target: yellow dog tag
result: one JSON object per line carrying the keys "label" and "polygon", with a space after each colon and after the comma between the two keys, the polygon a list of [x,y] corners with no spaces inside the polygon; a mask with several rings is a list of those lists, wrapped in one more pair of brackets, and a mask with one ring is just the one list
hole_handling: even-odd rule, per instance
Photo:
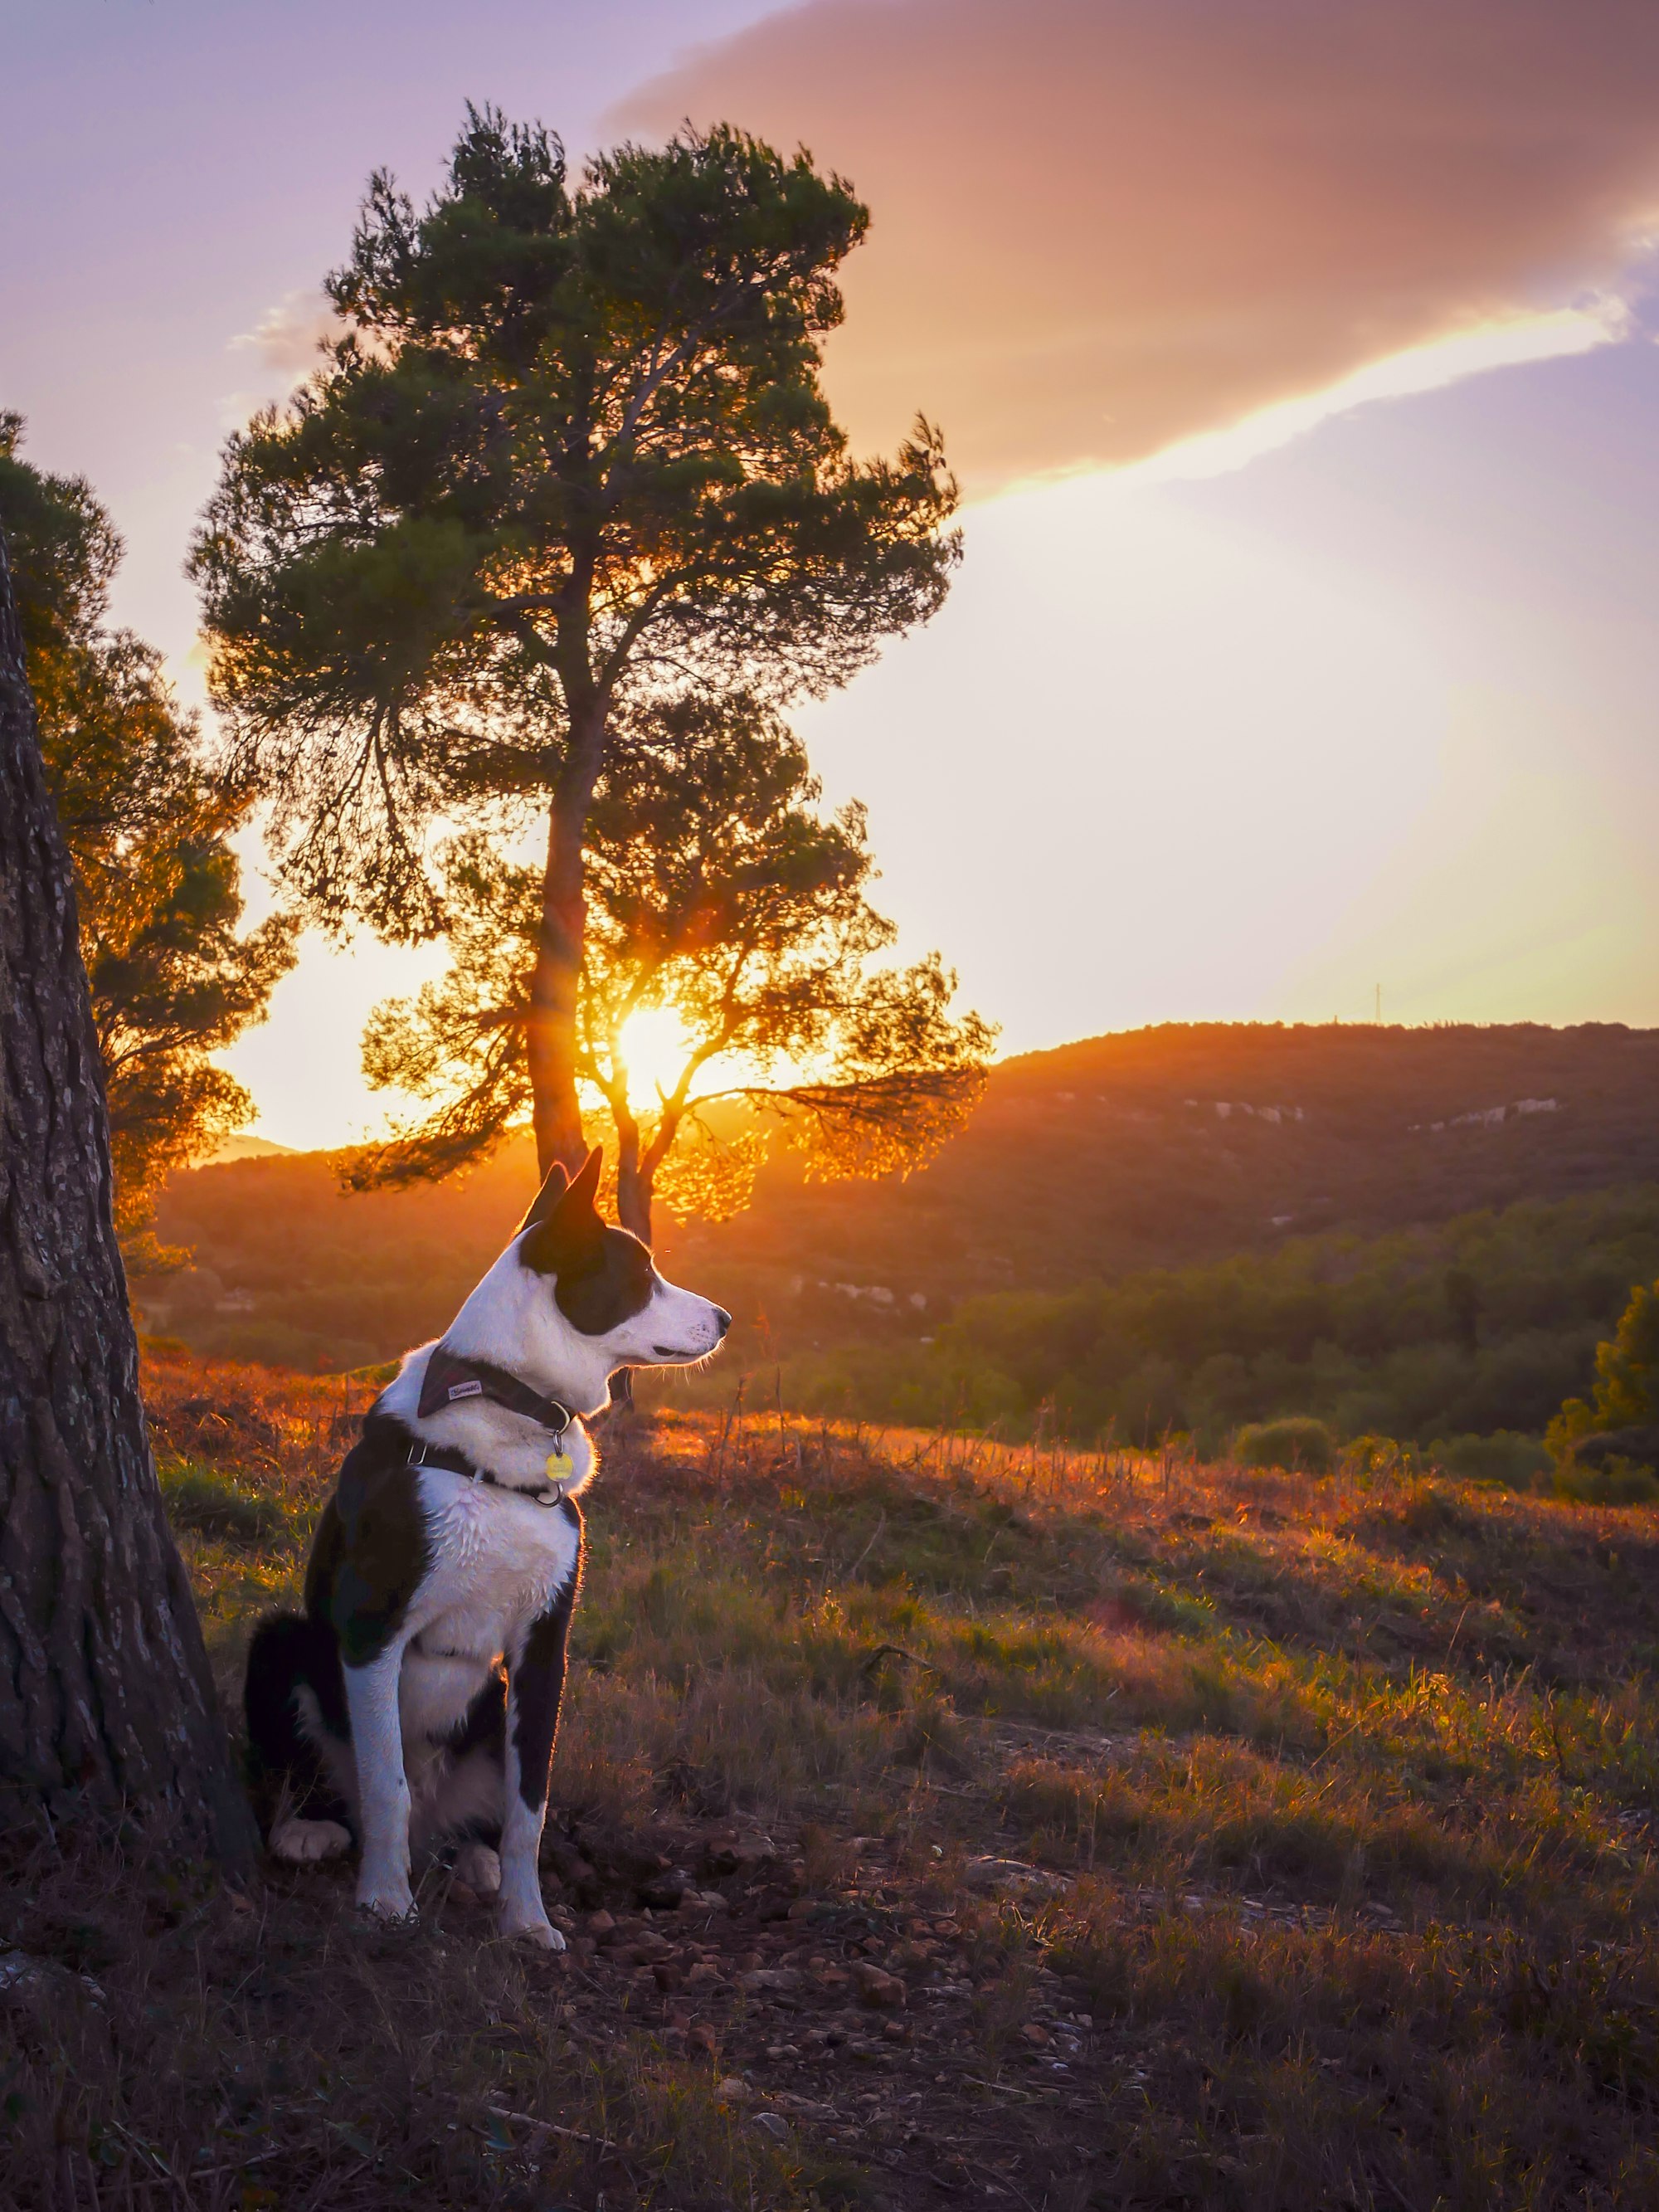
{"label": "yellow dog tag", "polygon": [[557,1481],[569,1478],[574,1472],[574,1460],[568,1452],[561,1449],[549,1454],[546,1462],[546,1472],[550,1480]]}

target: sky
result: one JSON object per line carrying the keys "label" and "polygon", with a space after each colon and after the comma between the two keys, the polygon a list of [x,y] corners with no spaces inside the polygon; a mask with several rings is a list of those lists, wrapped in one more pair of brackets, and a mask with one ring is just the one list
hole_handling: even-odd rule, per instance
{"label": "sky", "polygon": [[[227,432],[300,374],[368,173],[385,166],[419,197],[434,186],[469,97],[553,124],[574,151],[726,118],[848,175],[874,217],[844,276],[848,316],[826,348],[827,388],[860,451],[891,448],[919,410],[940,424],[964,489],[965,562],[944,611],[799,721],[831,796],[861,796],[907,954],[939,945],[1011,1051],[1164,1018],[1369,1019],[1435,1019],[1659,1022],[1659,10],[1611,0],[614,0],[603,10],[550,0],[2,0],[8,60],[0,104],[0,401],[28,417],[28,458],[90,477],[128,541],[115,613],[163,647],[185,697],[203,696],[184,552]],[[225,1055],[259,1102],[258,1133],[292,1145],[343,1143],[375,1129],[389,1101],[363,1088],[356,1041],[369,1006],[441,963],[361,938],[342,953],[312,939],[263,1026]]]}

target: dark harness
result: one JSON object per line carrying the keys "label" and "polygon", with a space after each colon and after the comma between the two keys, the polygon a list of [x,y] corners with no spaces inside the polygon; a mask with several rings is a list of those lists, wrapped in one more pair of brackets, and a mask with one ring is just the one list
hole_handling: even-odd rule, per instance
{"label": "dark harness", "polygon": [[[424,1419],[454,1406],[474,1401],[493,1403],[534,1422],[548,1433],[550,1460],[565,1457],[565,1438],[576,1417],[563,1403],[543,1395],[521,1378],[488,1362],[459,1357],[441,1345],[430,1354],[418,1406],[418,1417]],[[550,1508],[558,1505],[575,1486],[574,1471],[532,1489],[503,1481],[458,1448],[417,1442],[411,1446],[405,1464],[411,1468],[433,1468],[450,1472]]]}

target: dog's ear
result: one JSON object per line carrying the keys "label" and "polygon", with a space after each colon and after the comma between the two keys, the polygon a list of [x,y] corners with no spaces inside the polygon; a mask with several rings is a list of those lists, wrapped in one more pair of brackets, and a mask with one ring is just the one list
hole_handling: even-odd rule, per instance
{"label": "dog's ear", "polygon": [[519,1226],[516,1235],[545,1219],[568,1188],[569,1179],[562,1164],[556,1159],[550,1167],[539,1190]]}
{"label": "dog's ear", "polygon": [[570,1185],[565,1203],[597,1214],[597,1200],[603,1165],[602,1148],[595,1146],[591,1150],[583,1165]]}
{"label": "dog's ear", "polygon": [[[544,1218],[534,1220],[520,1249],[522,1262],[539,1273],[567,1275],[598,1263],[605,1227],[595,1205],[602,1166],[602,1151],[595,1146],[572,1182],[559,1193]],[[541,1207],[540,1197],[532,1214]]]}

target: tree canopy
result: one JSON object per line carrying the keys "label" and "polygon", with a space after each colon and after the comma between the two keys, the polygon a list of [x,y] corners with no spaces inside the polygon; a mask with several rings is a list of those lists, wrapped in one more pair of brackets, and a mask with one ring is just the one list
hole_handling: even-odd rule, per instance
{"label": "tree canopy", "polygon": [[[908,1170],[928,1158],[978,1099],[994,1034],[978,1016],[948,1011],[955,981],[935,955],[905,968],[880,963],[896,934],[867,897],[873,869],[860,805],[826,815],[803,747],[774,710],[750,696],[717,702],[690,695],[624,725],[596,792],[588,823],[586,939],[579,1022],[579,1073],[605,1105],[613,1130],[623,1221],[648,1238],[653,1197],[661,1188],[675,1210],[717,1218],[744,1203],[771,1127],[781,1122],[818,1175]],[[536,871],[505,861],[476,834],[453,842],[445,858],[453,967],[415,998],[379,1008],[365,1042],[369,1079],[434,1103],[428,1119],[356,1164],[360,1182],[400,1181],[444,1170],[484,1154],[531,1103],[526,1041],[540,906]],[[671,1012],[685,1042],[677,1076],[641,1107],[629,1063],[629,1026],[640,1014]]]}
{"label": "tree canopy", "polygon": [[1590,1398],[1567,1398],[1547,1434],[1552,1445],[1565,1453],[1591,1433],[1659,1424],[1659,1283],[1635,1285],[1613,1335],[1597,1344],[1595,1358],[1595,1379]]}
{"label": "tree canopy", "polygon": [[895,459],[854,460],[819,386],[819,341],[842,314],[834,271],[866,230],[867,212],[842,180],[730,128],[683,132],[660,149],[623,145],[572,178],[556,137],[471,109],[444,183],[422,213],[382,173],[373,179],[349,258],[326,286],[345,327],[299,394],[235,436],[192,557],[213,647],[211,678],[240,778],[269,797],[283,876],[310,914],[337,930],[361,921],[393,939],[463,928],[438,858],[447,830],[514,834],[544,816],[547,836],[523,1047],[541,1158],[581,1158],[578,1007],[586,937],[585,861],[592,805],[638,713],[652,703],[741,691],[772,704],[844,682],[889,637],[939,607],[959,548],[947,526],[956,498],[937,432],[921,420]]}
{"label": "tree canopy", "polygon": [[0,414],[0,527],[8,541],[46,772],[73,864],[81,943],[106,1076],[119,1225],[131,1249],[140,1249],[157,1186],[167,1170],[252,1116],[252,1100],[210,1056],[263,1017],[271,988],[293,961],[294,922],[280,916],[242,933],[239,862],[228,842],[249,802],[204,765],[193,720],[180,711],[162,674],[159,654],[129,631],[106,627],[109,586],[123,552],[119,536],[85,481],[42,472],[20,459],[21,417]]}

